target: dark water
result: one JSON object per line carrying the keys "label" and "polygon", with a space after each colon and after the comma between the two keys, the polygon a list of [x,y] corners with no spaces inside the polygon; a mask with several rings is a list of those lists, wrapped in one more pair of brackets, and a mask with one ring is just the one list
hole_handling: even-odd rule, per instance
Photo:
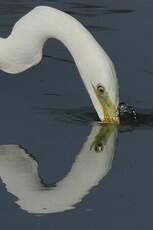
{"label": "dark water", "polygon": [[[15,76],[0,72],[0,103],[1,107],[0,116],[0,175],[1,179],[0,192],[0,217],[2,229],[28,229],[87,229],[92,230],[105,229],[109,230],[114,229],[153,229],[153,221],[153,130],[151,126],[141,127],[120,127],[118,137],[116,137],[116,128],[110,129],[106,127],[101,128],[95,122],[97,118],[71,57],[66,49],[56,41],[49,41],[45,46],[44,52],[45,56],[41,64],[19,75]],[[79,19],[94,35],[111,57],[115,65],[120,85],[120,99],[139,108],[153,110],[153,65],[152,52],[153,30],[153,2],[148,0],[122,1],[105,0],[89,1],[4,1],[0,0],[0,33],[3,38],[8,35],[14,23],[23,15],[35,6],[40,5],[54,6],[65,11]],[[63,203],[62,212],[54,200],[52,208],[48,207],[49,199],[56,198],[56,183],[64,178],[74,167],[77,173],[72,173],[69,180],[58,198]],[[43,208],[38,206],[42,201],[47,214],[37,215],[28,210],[29,206],[39,210]],[[64,208],[72,206],[76,208],[64,212]],[[37,185],[41,192],[40,197],[37,193]],[[38,163],[38,172],[34,171]],[[65,202],[72,197],[72,201]],[[46,194],[41,197],[42,191]],[[21,200],[20,205],[15,203]],[[102,167],[98,164],[101,160]],[[89,134],[91,138],[87,140]]]}

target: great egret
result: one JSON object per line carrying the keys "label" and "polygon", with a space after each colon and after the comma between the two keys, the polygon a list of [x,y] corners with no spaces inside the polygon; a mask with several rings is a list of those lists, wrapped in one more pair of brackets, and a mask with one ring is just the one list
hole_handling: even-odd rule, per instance
{"label": "great egret", "polygon": [[93,37],[81,23],[71,16],[61,11],[51,7],[42,6],[38,6],[20,19],[15,25],[10,35],[6,38],[0,38],[0,69],[8,73],[16,74],[21,72],[40,62],[42,57],[42,52],[45,41],[50,38],[54,38],[60,40],[67,48],[71,54],[77,66],[79,72],[86,88],[89,94],[93,104],[101,121],[105,123],[119,123],[118,104],[119,101],[118,84],[115,71],[112,62],[106,53]]}
{"label": "great egret", "polygon": [[15,202],[23,209],[30,213],[40,214],[41,213],[49,213],[62,212],[71,209],[87,195],[91,189],[99,183],[108,172],[110,170],[115,150],[117,134],[117,127],[114,125],[108,125],[102,126],[96,123],[93,126],[89,136],[83,146],[76,158],[69,173],[60,181],[56,185],[55,187],[44,187],[40,179],[38,172],[38,164],[31,155],[26,154],[24,149],[17,145],[0,145],[0,177],[8,192],[14,195],[17,199]]}

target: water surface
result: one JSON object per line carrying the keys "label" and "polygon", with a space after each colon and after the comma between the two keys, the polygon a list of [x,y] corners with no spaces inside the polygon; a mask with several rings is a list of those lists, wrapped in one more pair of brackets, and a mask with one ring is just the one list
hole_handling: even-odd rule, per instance
{"label": "water surface", "polygon": [[[97,118],[88,96],[81,81],[72,59],[68,52],[59,42],[51,40],[46,43],[44,50],[45,56],[41,64],[19,75],[14,76],[0,72],[0,102],[1,106],[0,121],[0,175],[1,179],[0,194],[1,202],[0,209],[1,227],[5,229],[13,228],[18,229],[43,229],[47,228],[56,229],[92,229],[96,230],[103,229],[153,229],[152,215],[153,211],[153,185],[152,181],[153,171],[153,145],[152,141],[153,131],[152,126],[142,127],[119,127],[118,135],[113,133],[107,136],[107,132],[102,132],[98,138],[102,144],[95,147],[95,139],[98,133],[93,133],[96,127],[102,130],[106,127],[101,127],[96,123]],[[37,5],[43,5],[54,6],[67,12],[81,21],[92,33],[109,54],[115,64],[120,86],[120,99],[139,108],[153,110],[153,66],[152,59],[153,21],[152,9],[153,4],[150,0],[134,1],[89,1],[12,1],[0,1],[0,33],[3,38],[10,33],[12,26],[21,16]],[[62,209],[50,210],[48,199],[52,199],[50,193],[56,190],[56,184],[68,175],[76,165],[79,173],[68,181],[67,190],[63,191],[59,198],[63,203]],[[44,198],[37,196],[38,190],[46,193],[44,204],[39,206]],[[31,207],[40,211],[45,203],[44,210],[48,213],[39,215]],[[85,158],[79,160],[85,145]],[[106,155],[108,160],[100,162],[97,158],[102,160]],[[84,182],[79,181],[86,175]],[[113,145],[113,149],[105,148]],[[35,196],[33,189],[37,190]],[[92,137],[88,143],[88,137]],[[71,198],[71,202],[65,203]],[[29,175],[30,181],[26,179]],[[103,162],[105,166],[103,172]],[[64,207],[69,207],[66,211]]]}

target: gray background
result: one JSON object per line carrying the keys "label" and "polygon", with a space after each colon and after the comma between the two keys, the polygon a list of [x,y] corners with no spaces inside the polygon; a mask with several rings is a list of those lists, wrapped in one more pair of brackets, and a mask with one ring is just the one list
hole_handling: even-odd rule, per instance
{"label": "gray background", "polygon": [[[75,116],[75,110],[79,111],[79,109],[93,111],[92,106],[74,64],[66,61],[72,59],[67,50],[58,41],[47,41],[44,50],[44,54],[53,56],[50,58],[44,58],[41,64],[19,75],[13,76],[0,71],[0,144],[19,144],[24,146],[28,151],[33,153],[39,163],[39,172],[46,183],[53,183],[63,177],[69,170],[76,155],[79,151],[91,128],[90,122],[76,121]],[[109,230],[116,229],[140,230],[153,228],[153,183],[153,128],[148,128],[136,129],[131,132],[120,134],[116,153],[111,170],[98,186],[73,210],[58,214],[49,214],[42,216],[31,215],[22,210],[14,203],[15,198],[7,192],[3,183],[0,184],[0,211],[1,229],[8,229],[12,228],[19,229],[84,229],[92,230],[105,229]],[[9,34],[14,23],[23,15],[29,11],[35,6],[40,5],[54,6],[68,12],[82,22],[94,35],[99,42],[106,50],[114,62],[119,80],[121,100],[138,107],[152,109],[153,87],[153,51],[152,47],[153,35],[153,2],[149,0],[126,0],[62,1],[22,1],[0,0],[0,33],[3,38]],[[65,109],[72,109],[72,119],[65,116]],[[85,119],[89,120],[87,115]]]}

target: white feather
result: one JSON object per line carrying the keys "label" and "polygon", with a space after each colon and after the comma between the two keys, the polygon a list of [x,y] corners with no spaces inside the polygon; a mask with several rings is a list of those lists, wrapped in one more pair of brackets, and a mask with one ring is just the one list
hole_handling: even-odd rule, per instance
{"label": "white feather", "polygon": [[40,6],[35,8],[16,23],[10,35],[6,39],[0,38],[0,69],[8,73],[16,74],[24,71],[32,66],[37,64],[41,61],[43,48],[45,41],[50,38],[54,38],[60,40],[67,48],[71,54],[77,66],[79,72],[100,119],[103,120],[104,116],[101,106],[95,95],[92,85],[96,86],[101,82],[108,92],[111,99],[116,108],[118,107],[118,85],[115,71],[112,62],[104,50],[97,42],[95,39],[82,24],[71,16],[61,11],[54,8],[44,6]]}

